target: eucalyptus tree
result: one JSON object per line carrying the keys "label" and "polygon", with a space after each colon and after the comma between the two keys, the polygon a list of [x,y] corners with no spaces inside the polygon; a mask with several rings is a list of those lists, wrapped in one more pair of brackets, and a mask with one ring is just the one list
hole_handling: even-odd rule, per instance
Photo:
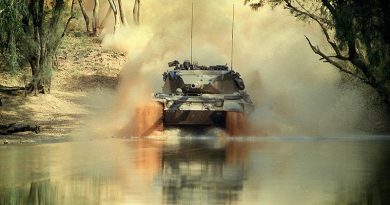
{"label": "eucalyptus tree", "polygon": [[89,31],[90,25],[89,27],[90,23],[89,17],[86,10],[84,6],[83,0],[78,0],[80,8],[81,11],[86,25],[86,32],[89,33],[90,33],[90,29]]}
{"label": "eucalyptus tree", "polygon": [[[390,1],[386,0],[245,0],[245,4],[249,4],[255,11],[267,3],[274,7],[281,6],[290,11],[292,15],[301,20],[314,22],[319,25],[328,46],[324,47],[320,47],[316,45],[307,37],[306,38],[310,47],[324,62],[329,63],[342,72],[370,86],[375,89],[383,101],[390,107],[390,5]],[[330,48],[331,52],[327,52]]]}
{"label": "eucalyptus tree", "polygon": [[121,25],[127,26],[128,25],[124,8],[124,4],[123,4],[122,0],[107,0],[109,4],[109,7],[105,15],[105,16],[101,22],[99,22],[99,17],[100,1],[98,0],[94,0],[94,6],[93,13],[94,17],[93,24],[93,31],[94,35],[98,35],[99,31],[98,32],[99,27],[101,30],[105,25],[106,22],[111,13],[112,12],[114,16],[114,32],[118,30]]}
{"label": "eucalyptus tree", "polygon": [[53,63],[53,59],[69,22],[74,18],[73,11],[74,0],[72,2],[72,14],[69,19],[65,18],[66,14],[65,10],[69,5],[63,0],[53,0],[49,1],[41,0],[2,0],[0,3],[0,48],[2,55],[6,62],[6,66],[8,70],[13,71],[29,65],[31,71],[32,79],[27,87],[28,91],[37,94],[39,91],[44,93],[50,91]]}
{"label": "eucalyptus tree", "polygon": [[134,1],[133,12],[133,20],[136,25],[139,25],[140,21],[140,16],[141,4],[140,0],[136,0]]}

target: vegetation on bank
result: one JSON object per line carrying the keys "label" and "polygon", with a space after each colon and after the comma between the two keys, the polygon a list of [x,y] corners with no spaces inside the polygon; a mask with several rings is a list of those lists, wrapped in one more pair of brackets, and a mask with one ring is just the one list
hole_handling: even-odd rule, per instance
{"label": "vegetation on bank", "polygon": [[[310,21],[318,24],[328,44],[328,48],[321,48],[307,38],[309,45],[316,54],[320,56],[320,60],[329,63],[342,72],[372,87],[384,103],[390,107],[390,39],[390,15],[388,11],[390,7],[390,2],[386,0],[363,1],[359,0],[323,0],[319,1],[299,0],[244,0],[244,3],[249,5],[256,10],[267,4],[274,7],[282,6],[290,11],[292,15],[303,21]],[[101,12],[99,0],[93,0],[92,22],[85,8],[83,0],[40,0],[36,1],[12,0],[5,0],[0,2],[0,59],[5,63],[4,68],[9,72],[17,72],[23,67],[29,66],[33,77],[26,88],[35,94],[39,92],[44,93],[50,91],[52,71],[55,61],[56,53],[69,24],[75,17],[75,11],[78,7],[84,19],[86,32],[92,35],[97,36],[111,15],[114,19],[114,32],[122,25],[127,25],[127,23],[122,0],[108,0],[109,7],[105,14],[103,19],[98,19]],[[133,20],[135,24],[140,24],[140,16],[141,4],[140,0],[135,0],[133,6]],[[330,48],[332,52],[327,52]]]}
{"label": "vegetation on bank", "polygon": [[[110,7],[105,17],[101,22],[99,19],[99,0],[94,1],[92,28],[92,34],[90,27],[90,21],[84,6],[84,0],[5,0],[0,2],[0,61],[5,63],[0,68],[4,69],[8,72],[13,73],[20,72],[21,68],[29,67],[31,72],[31,81],[26,84],[24,89],[29,93],[36,95],[39,93],[49,93],[51,88],[52,71],[56,64],[56,56],[63,37],[65,36],[69,25],[76,16],[75,12],[77,3],[84,18],[86,27],[86,32],[96,37],[112,11],[114,15],[115,23],[114,27],[115,31],[119,26],[127,24],[121,1],[108,0]],[[138,24],[140,17],[140,0],[135,0],[133,14],[135,23]]]}
{"label": "vegetation on bank", "polygon": [[14,72],[20,67],[24,67],[27,63],[31,68],[32,78],[26,89],[35,94],[39,92],[50,92],[51,74],[54,57],[69,22],[66,23],[65,12],[66,5],[64,0],[57,0],[51,5],[44,1],[38,1],[8,0],[2,2],[1,8],[2,14],[0,24],[0,48],[6,63],[6,67],[9,71]]}
{"label": "vegetation on bank", "polygon": [[[119,27],[127,24],[121,0],[107,0],[109,6],[108,10],[101,10],[99,3],[104,1],[91,0],[93,8],[89,17],[84,5],[87,0],[5,0],[0,2],[0,71],[20,75],[19,73],[28,71],[31,78],[26,78],[24,86],[15,89],[22,88],[33,94],[46,93],[50,91],[52,84],[52,69],[61,69],[57,61],[62,58],[67,58],[67,50],[60,48],[69,43],[66,37],[70,35],[81,42],[71,49],[79,49],[79,56],[74,57],[76,64],[70,62],[69,66],[83,64],[86,60],[82,58],[93,54],[100,57],[92,58],[95,63],[103,62],[105,58],[93,51],[100,42],[96,42],[89,49],[83,49],[86,45],[80,40],[93,41],[99,41],[99,33],[104,26],[110,26],[115,30]],[[386,37],[389,33],[389,19],[386,9],[390,6],[386,1],[376,0],[371,1],[333,0],[310,1],[306,0],[242,0],[256,10],[267,4],[274,6],[283,6],[300,20],[313,22],[318,24],[329,46],[320,48],[307,37],[308,42],[314,53],[318,54],[321,60],[331,64],[345,74],[359,80],[375,89],[380,99],[390,107],[389,79],[390,73],[389,68],[389,43]],[[140,24],[140,0],[134,0],[133,19],[135,25]],[[115,84],[117,77],[113,76],[96,75],[100,80],[104,80],[110,85]],[[79,17],[80,30],[71,34],[72,24]],[[94,82],[94,78],[77,77],[74,72],[71,77],[79,80],[79,82],[90,80]],[[67,88],[80,89],[77,83],[68,83]],[[107,55],[122,59],[122,53],[109,53]],[[114,24],[106,25],[107,18],[112,18]],[[67,77],[59,76],[65,83]],[[99,19],[99,12],[104,18]],[[6,78],[12,78],[10,74]],[[82,60],[78,59],[80,55]]]}
{"label": "vegetation on bank", "polygon": [[[357,79],[375,89],[378,95],[385,104],[390,108],[390,15],[389,11],[390,7],[390,1],[386,0],[372,0],[368,1],[360,0],[321,0],[317,1],[307,0],[245,0],[245,3],[249,5],[256,10],[269,3],[272,7],[282,6],[298,19],[304,21],[309,21],[318,24],[328,44],[327,48],[321,48],[317,46],[307,37],[306,38],[313,52],[320,56],[320,60],[331,64],[337,69],[353,78]],[[330,48],[331,52],[327,52]]]}

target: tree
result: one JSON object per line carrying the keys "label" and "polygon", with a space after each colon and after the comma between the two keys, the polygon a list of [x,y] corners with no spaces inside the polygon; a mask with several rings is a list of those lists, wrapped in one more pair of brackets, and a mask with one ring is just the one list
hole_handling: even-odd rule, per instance
{"label": "tree", "polygon": [[140,21],[140,9],[141,5],[140,0],[135,0],[133,10],[133,20],[136,25],[139,25]]}
{"label": "tree", "polygon": [[89,27],[90,23],[89,18],[83,3],[83,0],[78,0],[81,12],[82,12],[85,22],[86,26],[86,29],[87,33],[90,33]]}
{"label": "tree", "polygon": [[112,10],[114,14],[114,21],[115,19],[114,28],[114,32],[117,31],[120,25],[119,16],[120,16],[120,12],[118,8],[117,4],[115,0],[108,0],[109,3]]}
{"label": "tree", "polygon": [[118,4],[119,8],[121,21],[123,25],[127,26],[128,24],[126,18],[126,17],[123,6],[122,1],[123,0],[118,0]]}
{"label": "tree", "polygon": [[[108,0],[110,6],[112,11],[113,11],[114,15],[114,22],[115,20],[114,27],[114,32],[118,30],[121,25],[127,26],[128,25],[123,7],[123,5],[122,0]],[[108,12],[107,12],[106,16],[110,13]]]}
{"label": "tree", "polygon": [[93,31],[95,35],[98,35],[98,29],[96,28],[103,28],[107,20],[111,13],[112,11],[114,15],[114,32],[118,30],[121,25],[123,25],[127,26],[128,24],[126,18],[125,12],[123,6],[122,0],[108,0],[108,2],[110,6],[108,9],[102,22],[99,22],[98,18],[99,14],[99,0],[95,0],[94,15]]}
{"label": "tree", "polygon": [[100,0],[94,0],[93,17],[93,33],[96,37],[98,34],[99,18],[100,4]]}
{"label": "tree", "polygon": [[11,1],[13,0],[5,0],[0,2],[0,46],[1,56],[5,61],[5,66],[7,70],[11,72],[15,72],[19,66],[16,44],[16,36],[21,35],[22,31],[21,25],[19,23],[18,12],[15,11],[24,11],[25,9],[21,3],[21,0]]}
{"label": "tree", "polygon": [[[0,8],[3,12],[0,13],[0,49],[7,62],[7,66],[9,70],[14,70],[29,64],[31,69],[32,79],[28,86],[28,90],[36,95],[39,91],[45,93],[50,91],[52,71],[52,66],[53,58],[63,36],[67,26],[64,10],[67,6],[64,0],[54,0],[50,1],[40,0],[4,0],[0,2]],[[73,17],[73,13],[67,22],[69,23]],[[73,10],[74,0],[72,3],[72,12]]]}
{"label": "tree", "polygon": [[390,37],[390,2],[387,0],[318,0],[314,1],[308,0],[245,0],[245,4],[249,4],[255,11],[267,3],[274,7],[284,5],[284,8],[289,10],[293,15],[301,20],[313,21],[319,25],[332,53],[326,53],[324,48],[314,45],[307,36],[306,38],[313,52],[320,56],[322,61],[329,63],[342,72],[374,88],[382,100],[390,108]]}

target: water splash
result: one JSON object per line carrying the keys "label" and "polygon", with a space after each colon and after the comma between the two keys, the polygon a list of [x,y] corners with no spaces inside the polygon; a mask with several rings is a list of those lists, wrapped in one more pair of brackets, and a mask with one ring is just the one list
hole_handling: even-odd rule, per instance
{"label": "water splash", "polygon": [[235,112],[227,112],[226,115],[226,132],[231,136],[236,136],[249,135],[250,133],[250,127],[248,119],[245,113]]}
{"label": "water splash", "polygon": [[151,102],[141,103],[136,107],[132,117],[129,118],[131,119],[119,132],[119,136],[142,136],[142,137],[151,135],[154,131],[163,131],[163,115],[162,111],[163,109],[161,104],[156,102],[150,101]]}

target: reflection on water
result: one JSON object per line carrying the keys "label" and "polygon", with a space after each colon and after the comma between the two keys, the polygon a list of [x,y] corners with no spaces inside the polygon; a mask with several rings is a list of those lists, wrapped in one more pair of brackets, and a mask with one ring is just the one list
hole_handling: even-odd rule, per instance
{"label": "reflection on water", "polygon": [[[380,161],[390,142],[383,138],[377,140],[373,137],[355,139],[332,138],[317,140],[309,138],[258,138],[228,139],[208,137],[196,138],[183,138],[173,137],[166,140],[156,139],[130,140],[106,140],[83,142],[19,146],[0,146],[0,204],[348,204],[352,203],[383,204],[386,195],[382,193],[383,187],[388,187],[387,167]],[[379,180],[382,184],[374,183]]]}
{"label": "reflection on water", "polygon": [[198,204],[210,204],[223,203],[237,201],[239,192],[243,190],[244,172],[244,167],[239,165],[234,165],[227,163],[227,156],[225,147],[212,147],[203,142],[195,142],[191,143],[183,143],[177,148],[172,148],[172,151],[168,148],[164,149],[162,159],[163,163],[162,178],[163,194],[165,203],[172,204],[180,203],[184,201],[189,201]]}

